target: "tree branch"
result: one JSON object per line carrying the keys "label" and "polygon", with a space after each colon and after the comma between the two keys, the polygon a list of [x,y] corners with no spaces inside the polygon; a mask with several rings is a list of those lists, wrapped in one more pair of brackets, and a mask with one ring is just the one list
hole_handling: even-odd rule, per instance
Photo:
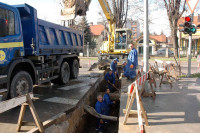
{"label": "tree branch", "polygon": [[183,9],[178,18],[180,18],[184,12],[185,10],[186,0],[185,0],[183,5]]}

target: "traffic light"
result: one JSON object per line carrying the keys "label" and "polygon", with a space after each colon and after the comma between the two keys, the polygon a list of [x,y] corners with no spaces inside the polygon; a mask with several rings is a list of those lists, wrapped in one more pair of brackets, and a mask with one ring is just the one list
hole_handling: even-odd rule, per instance
{"label": "traffic light", "polygon": [[196,25],[194,24],[192,24],[190,30],[191,33],[194,34],[196,33],[197,29]]}
{"label": "traffic light", "polygon": [[197,29],[195,24],[192,24],[192,20],[191,17],[187,16],[189,17],[185,17],[185,21],[184,24],[180,24],[180,26],[184,27],[184,29],[179,31],[184,32],[184,34],[195,34],[196,33],[196,29]]}
{"label": "traffic light", "polygon": [[191,18],[189,17],[185,17],[184,30],[184,34],[190,34],[190,28],[192,24],[191,22]]}

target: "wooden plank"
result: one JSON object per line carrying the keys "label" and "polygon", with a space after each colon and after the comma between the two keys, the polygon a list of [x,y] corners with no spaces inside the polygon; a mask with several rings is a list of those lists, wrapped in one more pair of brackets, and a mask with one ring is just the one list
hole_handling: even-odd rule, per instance
{"label": "wooden plank", "polygon": [[152,92],[151,95],[152,93],[153,100],[155,100],[155,93],[153,89],[152,82],[151,78],[150,77],[149,84],[150,84],[150,88]]}
{"label": "wooden plank", "polygon": [[[137,110],[130,110],[129,115],[129,119],[131,117],[138,118],[138,115]],[[127,111],[126,109],[123,109],[123,110],[124,115]],[[144,118],[144,117],[142,113],[142,118]]]}
{"label": "wooden plank", "polygon": [[[2,113],[6,111],[16,107],[27,101],[26,98],[26,96],[24,95],[22,96],[21,96],[14,98],[11,99],[6,101],[0,102],[0,113]],[[33,94],[31,92],[30,96],[32,100],[33,97]]]}
{"label": "wooden plank", "polygon": [[128,105],[130,101],[131,97],[131,95],[128,95],[126,106],[126,110],[128,107]]}
{"label": "wooden plank", "polygon": [[[137,114],[137,110],[130,110],[129,114]],[[124,115],[127,111],[127,109],[123,109],[123,110]]]}
{"label": "wooden plank", "polygon": [[27,94],[26,97],[28,102],[26,103],[28,103],[32,114],[37,126],[38,127],[40,132],[43,133],[44,133],[44,129],[43,125],[40,120],[35,108],[32,102],[31,98],[29,94]]}
{"label": "wooden plank", "polygon": [[21,108],[18,120],[17,128],[17,132],[19,132],[21,128],[22,124],[22,120],[23,120],[26,108],[27,105],[22,105]]}

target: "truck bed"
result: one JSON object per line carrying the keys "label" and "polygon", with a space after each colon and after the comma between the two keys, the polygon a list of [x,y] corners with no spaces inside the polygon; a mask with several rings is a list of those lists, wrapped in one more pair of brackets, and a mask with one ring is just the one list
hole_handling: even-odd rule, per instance
{"label": "truck bed", "polygon": [[[46,55],[67,54],[77,54],[83,51],[83,47],[84,39],[83,32],[66,27],[42,20],[37,18],[37,10],[34,8],[26,4],[22,4],[24,5],[15,5],[15,6],[19,11],[21,20],[23,35],[24,44],[25,52],[25,56],[30,55],[37,56]],[[34,51],[31,45],[31,44],[34,44]]]}
{"label": "truck bed", "polygon": [[38,28],[39,36],[39,44],[37,48],[39,49],[39,53],[40,55],[53,54],[65,54],[74,53],[78,53],[82,52],[83,44],[83,36],[82,32],[65,27],[61,26],[45,21],[38,19],[38,24],[39,30]]}

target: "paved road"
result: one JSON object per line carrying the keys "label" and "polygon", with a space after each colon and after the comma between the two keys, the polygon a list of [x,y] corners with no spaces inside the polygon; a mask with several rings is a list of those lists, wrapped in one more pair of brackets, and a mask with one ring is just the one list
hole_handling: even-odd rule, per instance
{"label": "paved road", "polygon": [[[59,85],[47,86],[35,87],[34,90],[34,104],[40,118],[42,122],[43,122],[56,115],[62,112],[64,112],[70,109],[75,106],[78,102],[90,88],[92,83],[94,83],[103,71],[98,71],[98,69],[96,69],[90,72],[86,71],[88,70],[88,66],[97,61],[93,60],[89,61],[88,59],[81,59],[81,64],[82,68],[80,69],[80,73],[78,79],[72,80],[68,84],[63,86]],[[15,108],[1,114],[0,115],[0,133],[12,133],[16,132],[16,129],[18,117],[20,109],[20,106]],[[27,108],[25,115],[25,121],[29,121],[33,122],[34,121],[29,109]],[[25,126],[27,127],[22,127],[22,132],[26,132],[26,131],[31,129],[35,126],[28,126],[30,127]]]}

